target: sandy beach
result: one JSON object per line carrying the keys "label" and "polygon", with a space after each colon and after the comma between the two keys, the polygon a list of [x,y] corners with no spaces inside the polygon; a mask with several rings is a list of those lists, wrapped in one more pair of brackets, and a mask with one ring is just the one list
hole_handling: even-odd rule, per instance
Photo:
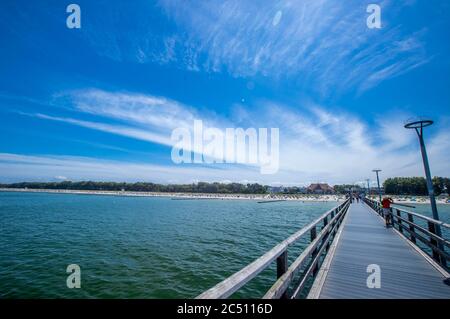
{"label": "sandy beach", "polygon": [[308,201],[324,202],[327,201],[341,201],[345,199],[345,196],[341,195],[316,195],[294,194],[222,194],[200,193],[174,193],[152,192],[111,191],[73,190],[36,189],[16,189],[0,188],[0,192],[29,192],[44,193],[67,194],[94,195],[126,196],[143,197],[167,197],[177,199],[207,199],[230,200],[285,200]]}
{"label": "sandy beach", "polygon": [[[197,199],[238,200],[280,200],[293,201],[316,202],[322,202],[341,201],[345,200],[345,195],[325,195],[303,194],[222,194],[200,193],[174,193],[152,192],[111,191],[73,190],[36,189],[18,189],[0,188],[0,192],[27,192],[44,193],[67,194],[94,195],[124,196],[139,197],[166,197],[180,200]],[[394,201],[407,204],[429,204],[429,198],[425,196],[399,196],[391,195]],[[437,198],[437,203],[442,204],[449,204],[449,200],[446,196],[445,198]],[[371,196],[372,199],[377,199],[377,196]]]}
{"label": "sandy beach", "polygon": [[[395,201],[393,202],[395,202],[407,204],[430,204],[430,201],[428,196],[415,196],[403,195],[405,196],[397,195],[386,195],[390,197]],[[447,197],[436,197],[436,200],[437,204],[450,204],[450,198],[446,196]],[[370,196],[371,199],[376,200],[378,199],[378,196]]]}

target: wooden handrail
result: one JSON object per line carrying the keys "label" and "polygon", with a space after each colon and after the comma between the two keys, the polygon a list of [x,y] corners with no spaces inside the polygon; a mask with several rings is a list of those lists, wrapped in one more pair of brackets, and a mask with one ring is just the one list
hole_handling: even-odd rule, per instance
{"label": "wooden handrail", "polygon": [[[394,218],[414,227],[414,229],[416,229],[429,236],[436,240],[441,242],[445,245],[450,248],[450,241],[449,241],[444,238],[437,235],[426,229],[421,226],[418,225],[413,222],[411,222],[404,218],[400,216],[393,215],[393,219]],[[404,230],[409,231],[407,230],[409,229],[402,227]]]}
{"label": "wooden handrail", "polygon": [[417,239],[418,239],[424,244],[434,251],[438,252],[440,256],[441,256],[446,259],[450,260],[450,255],[439,247],[435,245],[432,244],[430,240],[415,232],[406,228],[407,229],[403,229],[406,231]]}
{"label": "wooden handrail", "polygon": [[[347,200],[334,208],[329,210],[314,221],[301,229],[274,247],[266,253],[239,271],[224,280],[208,290],[197,296],[197,299],[215,299],[226,298],[230,296],[268,267],[273,262],[287,252],[288,247],[297,242],[300,238],[309,233],[323,222],[325,226],[320,233],[305,250],[308,250],[313,243],[317,243],[326,229],[328,229],[338,217],[346,213],[350,202]],[[286,268],[279,273],[281,279],[286,270]],[[316,245],[310,249],[313,250],[318,246]],[[329,222],[328,220],[328,216],[332,216]]]}
{"label": "wooden handrail", "polygon": [[[450,230],[450,224],[422,215],[414,212],[408,211],[408,210],[396,207],[394,208],[404,213],[413,215],[414,216],[422,219],[432,223],[438,225],[442,227],[449,228]],[[368,200],[377,205],[381,205],[379,203],[369,198],[365,198]],[[396,203],[392,204],[395,205],[395,204]]]}
{"label": "wooden handrail", "polygon": [[[327,226],[323,228],[319,234],[314,240],[301,254],[292,264],[283,276],[279,278],[275,284],[268,291],[262,299],[276,299],[281,297],[285,292],[288,288],[294,277],[307,260],[312,255],[314,251],[326,235],[329,235],[336,227],[337,221],[342,219],[342,214],[340,214],[333,217],[333,218]],[[327,245],[322,245],[316,255],[309,270],[305,275],[306,278],[312,270],[317,258],[321,255],[321,253],[326,246]],[[299,286],[303,286],[301,283]]]}

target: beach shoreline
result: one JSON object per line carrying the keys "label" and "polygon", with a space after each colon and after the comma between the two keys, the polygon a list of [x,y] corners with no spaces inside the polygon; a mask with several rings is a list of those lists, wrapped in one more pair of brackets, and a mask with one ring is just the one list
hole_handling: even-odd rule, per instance
{"label": "beach shoreline", "polygon": [[300,201],[323,202],[341,201],[345,200],[345,196],[341,195],[309,195],[297,194],[293,195],[289,194],[235,194],[213,193],[184,193],[176,192],[172,193],[160,192],[144,192],[122,191],[83,190],[68,190],[46,189],[0,188],[0,192],[16,192],[39,193],[66,194],[91,195],[126,196],[124,197],[161,197],[177,199],[206,199],[229,200],[273,200]]}
{"label": "beach shoreline", "polygon": [[[186,199],[205,199],[228,200],[256,200],[260,201],[269,200],[298,201],[307,202],[337,202],[345,200],[345,196],[335,194],[331,195],[313,194],[235,194],[213,193],[184,193],[146,192],[120,191],[86,190],[41,189],[11,188],[0,188],[0,192],[17,192],[40,193],[65,194],[86,195],[103,195],[114,196],[137,197],[156,197],[171,198],[181,200]],[[411,204],[429,204],[429,200],[427,196],[410,196],[390,195],[394,200],[400,203]],[[450,204],[444,199],[437,199],[438,204]],[[377,199],[377,196],[371,196],[372,199]]]}

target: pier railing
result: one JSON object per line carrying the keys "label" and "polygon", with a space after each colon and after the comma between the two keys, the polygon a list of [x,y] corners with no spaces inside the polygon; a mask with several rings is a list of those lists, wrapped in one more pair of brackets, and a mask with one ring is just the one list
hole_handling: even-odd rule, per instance
{"label": "pier railing", "polygon": [[[323,257],[329,249],[334,238],[350,205],[350,200],[344,202],[330,210],[308,225],[295,233],[288,238],[277,245],[253,262],[234,274],[198,296],[197,299],[215,299],[226,298],[230,296],[241,288],[276,261],[277,268],[276,275],[277,279],[273,285],[262,298],[270,299],[285,298],[296,298],[304,292],[309,279],[315,276],[321,264]],[[292,263],[288,266],[288,248],[306,237],[310,243]],[[295,280],[295,286],[293,286]]]}
{"label": "pier railing", "polygon": [[[398,231],[423,251],[431,257],[444,268],[448,270],[448,262],[450,259],[450,241],[446,237],[450,232],[450,224],[427,217],[417,213],[395,207],[391,209],[393,225]],[[366,198],[365,202],[380,215],[383,216],[383,210],[379,202]],[[442,235],[438,236],[436,231],[439,226],[442,230]]]}

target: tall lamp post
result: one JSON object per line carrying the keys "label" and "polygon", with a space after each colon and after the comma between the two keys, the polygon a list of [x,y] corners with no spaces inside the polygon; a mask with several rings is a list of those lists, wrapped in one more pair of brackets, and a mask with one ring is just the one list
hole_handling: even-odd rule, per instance
{"label": "tall lamp post", "polygon": [[[425,172],[428,191],[429,196],[432,210],[433,218],[439,221],[439,218],[434,192],[431,176],[428,159],[423,136],[423,128],[432,125],[434,121],[427,119],[422,119],[418,120],[409,121],[404,127],[408,129],[415,129],[416,132],[419,138],[420,145],[424,168]],[[436,225],[436,235],[441,236],[441,230],[439,225]]]}
{"label": "tall lamp post", "polygon": [[371,195],[370,194],[370,179],[366,179],[367,183],[367,196]]}
{"label": "tall lamp post", "polygon": [[381,191],[379,177],[379,172],[383,170],[380,169],[373,169],[375,170],[371,170],[376,173],[377,178],[377,182],[378,190],[379,198],[380,204],[382,200],[381,195]]}

